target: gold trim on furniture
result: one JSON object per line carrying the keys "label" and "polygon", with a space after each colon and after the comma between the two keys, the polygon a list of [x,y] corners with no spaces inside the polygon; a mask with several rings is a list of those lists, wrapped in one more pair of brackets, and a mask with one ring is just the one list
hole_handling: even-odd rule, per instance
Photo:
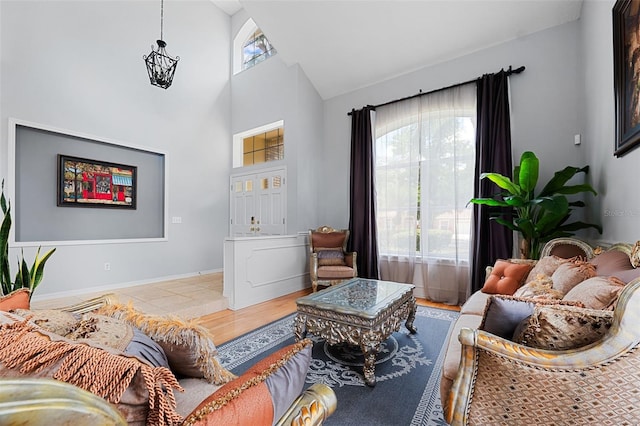
{"label": "gold trim on furniture", "polygon": [[333,390],[329,387],[321,383],[315,383],[306,390],[297,398],[289,409],[280,419],[275,426],[294,426],[321,425],[324,420],[329,416],[334,413],[337,407],[337,399]]}
{"label": "gold trim on furniture", "polygon": [[103,425],[126,426],[126,422],[119,411],[105,400],[91,393],[73,385],[52,379],[38,378],[22,378],[18,379],[0,379],[0,416],[2,424],[11,425],[61,425],[65,424],[83,426]]}
{"label": "gold trim on furniture", "polygon": [[81,314],[93,311],[98,309],[106,305],[110,305],[120,303],[117,295],[113,293],[109,293],[101,296],[84,301],[76,304],[61,308],[60,310],[73,313]]}
{"label": "gold trim on furniture", "polygon": [[550,255],[554,248],[561,245],[572,245],[577,247],[585,253],[587,254],[587,260],[594,257],[594,249],[588,244],[583,241],[573,238],[559,238],[553,239],[547,242],[544,246],[540,254],[540,258]]}

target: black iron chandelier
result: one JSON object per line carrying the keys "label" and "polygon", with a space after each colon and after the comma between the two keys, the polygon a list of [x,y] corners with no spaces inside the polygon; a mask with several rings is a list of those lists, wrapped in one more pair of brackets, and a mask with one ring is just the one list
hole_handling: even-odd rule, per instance
{"label": "black iron chandelier", "polygon": [[171,86],[177,65],[180,58],[176,55],[175,59],[169,56],[165,51],[166,43],[163,39],[163,4],[164,0],[161,0],[161,26],[160,39],[157,41],[158,49],[154,50],[153,46],[150,55],[143,55],[150,81],[151,84],[166,89]]}

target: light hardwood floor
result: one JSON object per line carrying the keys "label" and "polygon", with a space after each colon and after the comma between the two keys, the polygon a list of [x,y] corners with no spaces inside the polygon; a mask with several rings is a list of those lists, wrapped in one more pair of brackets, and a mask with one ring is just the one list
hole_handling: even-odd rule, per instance
{"label": "light hardwood floor", "polygon": [[[234,311],[229,309],[227,300],[222,296],[223,284],[223,273],[215,273],[192,277],[135,286],[114,290],[121,303],[132,302],[135,308],[143,312],[156,315],[171,314],[187,318],[199,317],[203,326],[209,329],[214,335],[214,343],[218,345],[296,311],[296,299],[312,292],[310,288],[245,308]],[[63,307],[105,294],[101,292],[67,298],[40,301],[32,300],[33,309],[46,309]],[[417,304],[459,311],[459,307],[434,303],[424,299],[418,299]]]}

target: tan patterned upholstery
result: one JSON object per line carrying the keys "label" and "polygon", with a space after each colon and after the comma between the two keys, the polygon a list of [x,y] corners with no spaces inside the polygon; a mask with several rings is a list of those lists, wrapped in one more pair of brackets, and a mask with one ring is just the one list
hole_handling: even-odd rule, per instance
{"label": "tan patterned upholstery", "polygon": [[328,226],[322,226],[315,230],[309,230],[309,243],[310,255],[309,259],[310,275],[313,291],[317,291],[318,285],[327,286],[331,286],[352,278],[357,277],[356,252],[347,252],[347,244],[349,236],[349,230],[337,230]]}
{"label": "tan patterned upholstery", "polygon": [[548,425],[568,424],[593,425],[640,425],[640,326],[640,278],[626,285],[614,312],[614,320],[610,329],[601,340],[582,348],[562,351],[551,351],[529,348],[498,337],[481,330],[462,329],[458,337],[463,346],[459,373],[454,382],[447,401],[446,420],[453,425],[502,425],[525,424]]}

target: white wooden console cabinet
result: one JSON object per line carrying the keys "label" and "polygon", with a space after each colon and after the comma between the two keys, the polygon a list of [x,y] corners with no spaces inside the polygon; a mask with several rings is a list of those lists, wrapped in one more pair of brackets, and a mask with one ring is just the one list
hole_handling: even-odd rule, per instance
{"label": "white wooden console cabinet", "polygon": [[260,236],[250,237],[229,237],[224,240],[224,283],[223,295],[229,299],[229,309],[235,310],[243,308],[310,287],[307,238],[305,234],[291,235]]}

